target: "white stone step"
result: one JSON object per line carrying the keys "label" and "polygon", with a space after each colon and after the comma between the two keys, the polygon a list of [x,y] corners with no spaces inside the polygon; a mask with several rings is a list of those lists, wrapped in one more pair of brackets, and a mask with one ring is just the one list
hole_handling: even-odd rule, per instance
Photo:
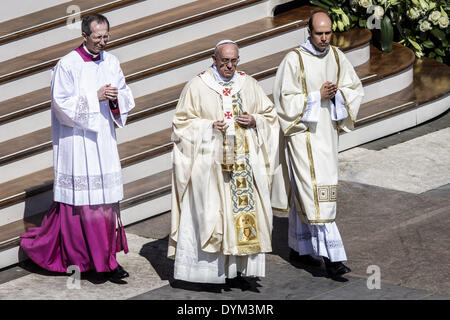
{"label": "white stone step", "polygon": [[7,10],[0,10],[0,22],[6,21],[21,17],[21,16],[29,14],[48,8],[62,4],[71,1],[69,0],[42,0],[38,1],[34,0],[27,0],[13,1],[9,0],[7,4]]}
{"label": "white stone step", "polygon": [[[149,201],[145,201],[129,207],[121,211],[121,218],[124,226],[149,218],[170,210],[171,208],[171,194],[166,194],[154,198]],[[19,252],[19,245],[15,245],[2,250],[0,250],[0,269],[4,268],[17,263],[27,258]],[[51,204],[51,201],[46,209],[48,210]],[[9,240],[19,239],[19,237],[14,238]]]}
{"label": "white stone step", "polygon": [[[153,75],[129,84],[135,98],[154,92],[188,81],[202,70],[204,70],[212,64],[212,59],[208,57],[199,61],[188,64]],[[305,28],[300,28],[292,31],[283,33],[265,40],[261,41],[242,47],[240,51],[241,64],[268,55],[293,47],[305,40]],[[43,112],[38,113],[6,123],[0,127],[0,142],[4,141],[50,126],[51,122],[50,112],[48,110]],[[142,135],[148,134],[148,131],[144,131]],[[12,83],[7,83],[6,87]]]}
{"label": "white stone step", "polygon": [[[386,118],[368,124],[357,128],[353,131],[349,133],[341,133],[339,140],[339,151],[343,151],[357,146],[389,135],[416,126],[429,120],[445,112],[450,109],[450,94],[422,105],[420,107]],[[401,104],[399,108],[404,107]]]}
{"label": "white stone step", "polygon": [[[122,179],[123,185],[163,171],[171,169],[172,165],[171,152],[170,150],[153,157],[129,165],[122,168]],[[6,207],[0,207],[0,226],[22,219],[25,216],[35,215],[45,209],[51,203],[52,195],[52,191],[51,191],[28,198],[26,201]],[[14,170],[20,173],[18,177],[24,176],[26,168],[21,166],[21,161],[19,161],[14,165]],[[49,168],[52,164],[51,162],[49,167],[47,166],[41,169]]]}
{"label": "white stone step", "polygon": [[[133,140],[139,137],[169,128],[175,111],[171,109],[164,112],[128,124],[123,128],[116,130],[118,144]],[[0,167],[0,171],[2,174],[0,177],[0,183],[17,178],[25,174],[29,174],[49,167],[52,165],[52,151],[50,150],[5,165]],[[260,84],[268,95],[272,94],[274,76],[270,76],[260,81]],[[371,93],[371,85],[365,87],[366,93],[375,97],[377,96]],[[49,117],[50,111],[46,111]],[[361,51],[365,50],[364,46]]]}
{"label": "white stone step", "polygon": [[[51,29],[26,37],[0,45],[0,61],[8,60],[24,54],[34,52],[38,50],[57,45],[68,40],[79,38],[81,44],[81,20],[70,26],[64,25]],[[146,0],[114,9],[103,13],[108,19],[111,27],[116,26],[150,15],[154,14],[195,1],[196,0],[167,0],[163,1],[157,0]],[[37,4],[39,1],[33,1]],[[3,11],[8,13],[8,10]],[[28,2],[32,0],[25,0]]]}
{"label": "white stone step", "polygon": [[[267,5],[269,1],[267,0],[236,10],[194,23],[189,24],[173,30],[166,32],[122,46],[114,48],[107,51],[116,56],[122,64],[129,61],[188,42],[208,36],[213,32],[216,33],[235,27],[243,22],[247,23],[261,19],[267,16]],[[51,76],[51,69],[47,69],[1,84],[0,85],[0,92],[4,92],[0,97],[1,100],[5,100],[28,93],[32,91],[44,88],[50,86]],[[80,43],[82,42],[80,36]]]}

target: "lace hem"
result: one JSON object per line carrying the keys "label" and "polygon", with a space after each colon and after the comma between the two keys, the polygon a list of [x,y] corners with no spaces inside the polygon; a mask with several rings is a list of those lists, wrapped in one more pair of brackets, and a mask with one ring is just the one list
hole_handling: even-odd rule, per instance
{"label": "lace hem", "polygon": [[106,189],[114,187],[122,184],[121,172],[115,173],[110,173],[102,175],[84,176],[76,176],[65,174],[60,173],[56,173],[56,177],[55,182],[57,186],[61,188],[68,189],[76,191],[93,190]]}

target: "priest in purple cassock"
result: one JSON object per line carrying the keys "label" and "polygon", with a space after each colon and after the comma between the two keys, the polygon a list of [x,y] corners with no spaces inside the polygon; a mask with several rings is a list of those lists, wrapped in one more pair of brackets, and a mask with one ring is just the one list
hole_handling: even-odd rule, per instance
{"label": "priest in purple cassock", "polygon": [[128,274],[117,262],[116,253],[121,251],[128,252],[127,241],[120,216],[119,202],[123,197],[123,189],[120,163],[115,132],[115,123],[119,128],[125,125],[128,114],[135,105],[131,91],[125,81],[118,59],[104,50],[109,38],[109,21],[101,14],[92,14],[83,18],[82,27],[83,44],[60,59],[53,71],[52,78],[51,104],[54,170],[54,201],[49,211],[44,217],[40,227],[31,228],[21,236],[21,246],[25,253],[37,264],[47,270],[66,273],[69,266],[77,266],[81,272],[92,270],[106,274],[111,281],[123,283]]}

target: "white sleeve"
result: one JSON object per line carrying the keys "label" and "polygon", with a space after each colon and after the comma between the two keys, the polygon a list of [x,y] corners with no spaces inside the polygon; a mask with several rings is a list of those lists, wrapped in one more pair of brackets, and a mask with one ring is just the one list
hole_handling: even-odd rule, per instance
{"label": "white sleeve", "polygon": [[331,117],[333,121],[339,121],[344,119],[348,117],[348,113],[345,105],[345,101],[340,91],[337,91],[336,95],[335,96],[335,104],[334,102],[330,100],[331,113]]}
{"label": "white sleeve", "polygon": [[321,96],[320,91],[316,91],[309,93],[307,99],[307,104],[305,112],[301,120],[301,121],[306,122],[318,122],[321,105]]}
{"label": "white sleeve", "polygon": [[98,122],[97,120],[100,114],[100,106],[95,88],[81,95],[74,94],[75,90],[75,81],[73,76],[70,71],[59,62],[53,70],[52,83],[52,98],[51,107],[54,111],[56,116],[61,124],[68,126],[85,130],[98,131]]}
{"label": "white sleeve", "polygon": [[117,82],[118,94],[117,101],[120,112],[120,115],[115,116],[111,113],[114,120],[119,127],[123,127],[125,126],[128,114],[135,106],[134,99],[131,90],[126,83],[125,78],[119,64],[118,65]]}

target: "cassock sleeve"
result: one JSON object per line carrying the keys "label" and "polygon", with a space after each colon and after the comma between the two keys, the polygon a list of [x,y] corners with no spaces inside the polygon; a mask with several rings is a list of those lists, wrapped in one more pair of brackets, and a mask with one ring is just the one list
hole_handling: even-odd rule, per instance
{"label": "cassock sleeve", "polygon": [[343,102],[348,113],[347,117],[339,122],[340,128],[347,132],[354,129],[354,126],[359,109],[364,93],[362,84],[353,67],[342,51],[338,49],[337,50],[340,62],[340,76],[338,84],[338,97],[337,101],[342,98]]}
{"label": "cassock sleeve", "polygon": [[278,68],[274,84],[273,97],[279,118],[280,127],[285,136],[293,135],[300,132],[304,132],[307,128],[305,124],[301,122],[302,118],[307,106],[308,97],[301,82],[301,74],[298,54],[294,52],[289,52],[284,58]]}
{"label": "cassock sleeve", "polygon": [[97,120],[100,115],[100,107],[96,90],[93,89],[80,95],[75,95],[75,82],[74,75],[70,72],[69,68],[60,61],[55,67],[53,71],[52,82],[52,98],[51,107],[54,111],[56,116],[61,124],[71,127],[98,132],[99,129]]}
{"label": "cassock sleeve", "polygon": [[118,95],[117,99],[113,104],[118,107],[115,111],[111,109],[111,115],[117,125],[121,128],[125,126],[128,114],[135,106],[134,99],[131,90],[126,83],[123,73],[118,60],[116,60],[116,85],[118,89]]}

